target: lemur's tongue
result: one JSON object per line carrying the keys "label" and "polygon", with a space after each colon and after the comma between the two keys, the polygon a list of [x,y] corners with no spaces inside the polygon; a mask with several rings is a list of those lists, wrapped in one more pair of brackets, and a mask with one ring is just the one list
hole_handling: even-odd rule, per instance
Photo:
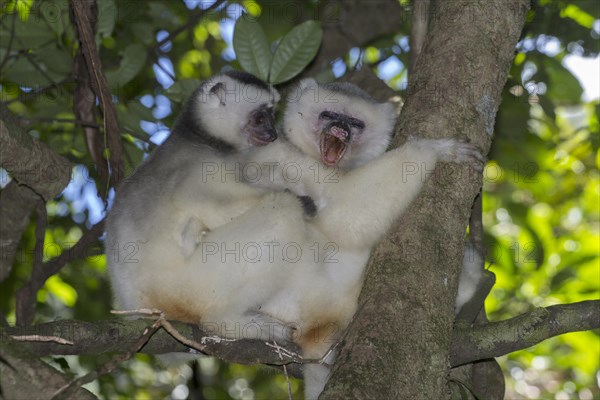
{"label": "lemur's tongue", "polygon": [[347,148],[345,141],[347,141],[349,134],[345,129],[334,125],[323,131],[321,135],[321,159],[324,164],[328,166],[336,166],[345,153]]}

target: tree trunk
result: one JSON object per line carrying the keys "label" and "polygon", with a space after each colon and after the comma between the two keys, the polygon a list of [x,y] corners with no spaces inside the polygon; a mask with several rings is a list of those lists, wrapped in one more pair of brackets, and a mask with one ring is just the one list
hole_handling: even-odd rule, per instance
{"label": "tree trunk", "polygon": [[[446,379],[449,368],[449,351],[454,314],[454,303],[469,209],[481,185],[481,177],[468,166],[439,165],[419,197],[374,252],[359,303],[359,310],[340,349],[340,353],[322,398],[441,399],[449,397]],[[506,0],[484,1],[459,0],[448,2],[439,1],[432,3],[429,31],[417,63],[399,125],[399,138],[410,134],[431,137],[453,137],[475,142],[485,154],[489,150],[496,114],[528,6],[528,0]]]}

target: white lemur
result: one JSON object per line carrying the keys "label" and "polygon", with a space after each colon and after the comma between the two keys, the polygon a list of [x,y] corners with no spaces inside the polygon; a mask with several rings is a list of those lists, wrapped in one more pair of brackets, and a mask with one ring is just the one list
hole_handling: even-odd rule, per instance
{"label": "white lemur", "polygon": [[188,99],[167,140],[123,182],[117,191],[114,204],[108,218],[106,243],[108,265],[114,293],[119,306],[128,309],[155,307],[163,309],[169,318],[197,322],[200,310],[186,307],[186,296],[194,296],[194,288],[179,293],[178,283],[167,280],[162,284],[165,274],[184,278],[185,258],[189,256],[203,233],[230,222],[234,218],[246,212],[262,199],[263,190],[232,180],[226,185],[211,171],[223,169],[234,174],[239,165],[236,161],[239,156],[253,147],[266,145],[277,138],[274,121],[274,106],[279,100],[278,92],[251,74],[230,72],[216,76],[200,85]]}
{"label": "white lemur", "polygon": [[[307,257],[291,262],[262,260],[246,267],[272,271],[274,277],[262,291],[258,304],[262,313],[276,320],[295,323],[295,333],[306,357],[315,358],[323,356],[348,324],[355,311],[366,265],[372,249],[420,191],[427,175],[432,172],[437,161],[470,162],[481,171],[483,158],[475,146],[450,139],[411,139],[403,146],[383,154],[389,143],[395,123],[395,112],[392,104],[379,104],[356,86],[346,83],[319,85],[312,79],[302,80],[288,100],[284,118],[284,132],[287,140],[279,140],[266,147],[250,152],[250,162],[263,167],[261,178],[253,180],[253,184],[270,188],[285,187],[297,195],[310,197],[316,204],[315,217],[301,219],[296,210],[296,202],[288,196],[267,197],[263,206],[244,216],[244,224],[253,227],[253,236],[235,235],[235,240],[260,242],[276,238],[284,244],[294,243]],[[306,397],[317,398],[326,381],[328,369],[325,365],[310,364],[305,366]],[[277,221],[276,234],[268,226]],[[334,175],[324,167],[337,167]],[[284,270],[281,282],[275,282]]]}
{"label": "white lemur", "polygon": [[[155,307],[166,312],[167,317],[200,324],[228,337],[259,337],[279,340],[294,339],[302,348],[306,358],[322,357],[348,324],[355,311],[366,265],[372,248],[420,191],[427,173],[431,172],[437,161],[471,162],[478,167],[482,156],[473,146],[452,140],[411,139],[403,146],[380,157],[388,146],[395,121],[395,111],[391,105],[377,103],[355,86],[344,84],[317,85],[313,80],[304,80],[299,84],[296,98],[289,99],[283,126],[289,141],[279,141],[231,158],[244,161],[244,168],[258,166],[256,175],[243,174],[249,185],[242,190],[235,174],[226,175],[230,169],[223,154],[208,147],[206,158],[219,161],[219,180],[205,182],[206,173],[195,172],[183,162],[169,172],[147,171],[162,174],[155,181],[154,191],[144,189],[140,199],[128,200],[126,195],[116,202],[109,224],[108,243],[140,242],[137,265],[123,260],[111,264],[111,276],[121,305],[128,308]],[[306,365],[305,374],[307,398],[316,398],[326,382],[328,366]],[[308,218],[297,195],[314,200],[314,216]],[[332,178],[323,166],[340,166]],[[292,192],[265,193],[260,187],[272,190],[285,188]],[[223,133],[207,126],[204,130],[217,137]],[[170,183],[179,168],[185,176]],[[137,203],[142,211],[135,213],[128,202]],[[142,202],[158,202],[149,211]],[[204,120],[211,120],[211,113],[201,115]],[[151,176],[137,173],[138,178]],[[190,163],[198,156],[189,156]]]}

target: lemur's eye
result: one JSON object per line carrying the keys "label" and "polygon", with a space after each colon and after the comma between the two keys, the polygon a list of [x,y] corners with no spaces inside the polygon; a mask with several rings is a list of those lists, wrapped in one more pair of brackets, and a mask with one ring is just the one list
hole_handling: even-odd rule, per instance
{"label": "lemur's eye", "polygon": [[320,119],[325,119],[330,120],[337,119],[339,114],[332,112],[327,111],[323,111],[319,116]]}
{"label": "lemur's eye", "polygon": [[365,124],[362,120],[348,116],[344,114],[330,111],[324,111],[319,114],[319,119],[344,121],[353,127],[359,129],[364,130]]}
{"label": "lemur's eye", "polygon": [[364,129],[365,127],[365,125],[363,121],[355,118],[351,118],[350,120],[350,124],[354,127],[360,129]]}

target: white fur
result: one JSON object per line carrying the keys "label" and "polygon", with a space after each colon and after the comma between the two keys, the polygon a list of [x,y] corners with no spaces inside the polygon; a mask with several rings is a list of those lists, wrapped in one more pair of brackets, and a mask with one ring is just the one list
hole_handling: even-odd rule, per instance
{"label": "white fur", "polygon": [[[192,108],[202,130],[231,144],[239,153],[228,156],[221,155],[208,146],[182,141],[168,141],[145,161],[120,187],[108,219],[106,244],[109,272],[118,306],[128,309],[147,307],[165,308],[166,313],[177,317],[181,313],[173,311],[190,298],[196,298],[193,287],[184,285],[180,293],[180,280],[188,271],[185,264],[208,231],[226,224],[256,206],[264,195],[264,191],[241,182],[237,157],[252,146],[241,131],[251,111],[265,104],[271,106],[279,100],[279,94],[273,89],[266,91],[251,85],[246,85],[226,75],[219,75],[204,83],[196,93]],[[224,84],[223,90],[210,92],[216,84]],[[202,315],[202,307],[192,310],[191,315]]]}
{"label": "white fur", "polygon": [[[452,140],[411,139],[402,147],[381,155],[387,146],[394,123],[394,114],[389,106],[315,89],[310,80],[301,82],[299,96],[295,102],[288,103],[285,115],[284,126],[289,142],[281,140],[267,147],[250,152],[252,163],[270,166],[263,170],[262,180],[254,183],[263,187],[277,188],[283,186],[298,194],[311,196],[319,209],[314,219],[302,220],[295,215],[277,215],[278,224],[291,226],[285,241],[299,243],[306,253],[318,242],[321,247],[328,243],[334,243],[338,251],[333,262],[306,260],[301,264],[288,265],[279,261],[266,267],[275,271],[281,268],[289,269],[282,284],[287,298],[274,297],[264,304],[262,310],[284,321],[295,321],[305,328],[334,321],[340,329],[329,339],[338,339],[355,312],[366,265],[372,248],[419,193],[428,175],[432,173],[438,160],[465,162],[482,158],[472,146]],[[334,174],[319,161],[318,136],[320,129],[317,122],[319,113],[325,109],[348,114],[363,120],[366,124],[360,149],[345,154]],[[329,369],[322,365],[305,365],[305,391],[308,399],[317,398],[328,378]],[[303,343],[303,352],[310,357],[322,357],[330,346],[332,341]],[[255,228],[259,233],[275,220],[270,211],[265,214],[255,214]],[[285,168],[294,164],[302,173],[301,181],[286,175]],[[331,104],[324,102],[325,97],[340,100]],[[288,303],[299,301],[291,310]],[[328,173],[331,179],[324,179]]]}
{"label": "white fur", "polygon": [[[281,99],[278,93],[274,88],[268,92],[252,85],[245,84],[226,75],[217,75],[206,82],[198,96],[199,101],[196,115],[202,118],[202,123],[208,132],[214,133],[218,131],[218,137],[235,146],[238,150],[243,151],[251,147],[246,138],[239,132],[247,121],[241,116],[247,116],[252,111],[263,104],[274,105]],[[224,89],[219,91],[215,94],[210,92],[210,88],[219,83],[224,84]]]}
{"label": "white fur", "polygon": [[[245,165],[272,163],[275,167],[273,176],[264,175],[252,185],[241,184],[234,176],[220,173],[231,171],[241,158],[240,154],[225,159],[206,148],[199,156],[197,149],[178,149],[178,161],[172,166],[161,166],[157,191],[147,191],[141,178],[135,188],[144,192],[143,203],[126,198],[116,203],[108,224],[108,243],[122,247],[132,241],[138,246],[137,263],[109,260],[109,267],[117,298],[125,308],[155,307],[163,310],[169,317],[200,324],[215,334],[230,338],[259,337],[265,340],[297,339],[307,358],[320,358],[340,336],[355,312],[366,265],[372,248],[420,191],[426,177],[439,159],[468,157],[470,152],[463,149],[466,145],[451,141],[415,140],[376,159],[387,147],[395,119],[390,106],[317,90],[319,96],[308,98],[311,81],[304,81],[299,102],[288,105],[284,125],[289,139],[296,147],[283,140],[249,152]],[[315,178],[313,167],[324,169],[318,151],[315,118],[324,109],[351,114],[367,123],[360,142],[345,154],[334,179]],[[326,383],[329,369],[322,365],[305,365],[307,399],[317,398]],[[319,206],[315,218],[306,218],[295,194],[311,196]],[[234,118],[220,123],[229,113],[208,115],[216,118],[211,133],[235,130]],[[208,179],[202,172],[202,162],[218,163],[220,178]],[[300,171],[300,179],[293,182],[286,178],[283,166],[291,163]],[[260,186],[274,190],[288,188],[293,192],[266,193]],[[134,212],[136,207],[147,209],[143,214]],[[333,96],[338,102],[324,102]]]}
{"label": "white fur", "polygon": [[344,93],[336,92],[319,85],[312,79],[308,78],[301,81],[287,98],[284,127],[286,135],[291,143],[298,147],[304,154],[318,160],[320,155],[318,135],[320,135],[319,114],[324,111],[332,111],[344,114],[364,121],[366,125],[364,130],[352,144],[338,166],[344,169],[357,167],[379,156],[387,149],[396,120],[396,113],[391,103],[385,103],[381,104],[355,97],[350,97]]}

